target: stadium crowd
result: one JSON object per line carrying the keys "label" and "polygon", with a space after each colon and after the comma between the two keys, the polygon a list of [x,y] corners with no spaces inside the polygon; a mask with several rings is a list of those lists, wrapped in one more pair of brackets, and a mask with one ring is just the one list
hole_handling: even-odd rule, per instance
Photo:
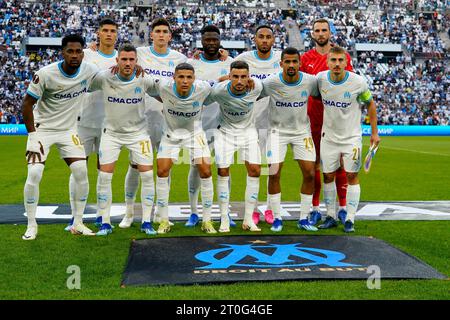
{"label": "stadium crowd", "polygon": [[[392,59],[388,59],[381,53],[371,52],[363,53],[353,62],[356,71],[367,78],[378,104],[380,124],[448,125],[450,116],[449,69],[447,62],[450,57],[437,33],[450,29],[450,16],[444,14],[445,1],[434,1],[432,7],[425,1],[419,1],[416,6],[420,10],[436,10],[430,19],[421,13],[416,15],[405,9],[411,9],[411,1],[369,0],[357,1],[308,1],[299,0],[289,2],[298,9],[297,22],[302,32],[306,35],[313,20],[319,17],[327,17],[335,24],[333,42],[350,49],[358,42],[402,44],[406,52]],[[147,45],[149,40],[145,38],[146,31],[140,29],[140,22],[164,15],[173,25],[172,47],[190,57],[195,49],[195,42],[201,38],[199,32],[204,25],[215,24],[222,30],[222,40],[244,40],[247,46],[252,47],[252,36],[257,26],[263,24],[270,24],[275,30],[275,48],[282,49],[290,42],[282,21],[281,9],[263,10],[257,7],[268,3],[255,1],[251,9],[244,8],[239,0],[221,0],[214,6],[206,6],[206,2],[200,1],[196,5],[179,8],[180,3],[172,0],[159,0],[163,8],[152,13],[139,11],[134,7],[118,10],[105,9],[97,5],[81,6],[58,2],[32,3],[14,0],[0,0],[0,123],[23,123],[20,107],[24,93],[34,72],[40,68],[59,59],[58,50],[49,48],[25,53],[22,43],[24,37],[59,37],[68,32],[80,32],[88,42],[97,40],[95,32],[99,18],[105,16],[112,16],[120,24],[118,44],[138,39],[142,45]],[[378,5],[380,11],[358,10],[361,6]],[[314,46],[309,37],[305,35],[305,51]],[[415,56],[434,59],[426,59],[424,64],[416,63]],[[229,54],[233,57],[238,54],[238,50],[231,50]]]}

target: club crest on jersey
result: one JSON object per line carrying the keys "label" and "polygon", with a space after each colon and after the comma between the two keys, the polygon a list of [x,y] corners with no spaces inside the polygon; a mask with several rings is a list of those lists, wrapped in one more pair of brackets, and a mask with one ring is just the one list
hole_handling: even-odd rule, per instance
{"label": "club crest on jersey", "polygon": [[350,99],[351,97],[350,91],[349,93],[347,90],[344,94],[344,98],[346,99]]}
{"label": "club crest on jersey", "polygon": [[195,108],[200,106],[200,103],[198,101],[194,101],[192,104],[193,107]]}
{"label": "club crest on jersey", "polygon": [[171,67],[174,67],[174,63],[171,59],[168,64],[170,68]]}
{"label": "club crest on jersey", "polygon": [[254,104],[254,102],[249,102],[247,105],[247,106],[249,109],[253,108]]}
{"label": "club crest on jersey", "polygon": [[135,94],[140,94],[142,91],[143,90],[139,87],[136,87],[135,90]]}
{"label": "club crest on jersey", "polygon": [[308,95],[306,91],[307,90],[303,90],[301,94],[301,97],[307,97]]}
{"label": "club crest on jersey", "polygon": [[276,63],[273,63],[273,68],[276,69],[280,67],[280,66],[278,62],[274,62]]}
{"label": "club crest on jersey", "polygon": [[88,86],[87,85],[87,80],[82,80],[81,82],[81,86],[84,87]]}
{"label": "club crest on jersey", "polygon": [[226,69],[222,69],[221,71],[221,75],[226,75],[227,74],[227,70]]}

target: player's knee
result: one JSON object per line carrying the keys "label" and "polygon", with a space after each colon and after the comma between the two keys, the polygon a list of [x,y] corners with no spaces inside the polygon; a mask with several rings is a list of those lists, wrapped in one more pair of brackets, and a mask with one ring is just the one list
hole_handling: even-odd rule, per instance
{"label": "player's knee", "polygon": [[303,173],[303,183],[310,184],[314,184],[315,178],[315,170],[313,169],[309,170],[305,170]]}
{"label": "player's knee", "polygon": [[330,183],[334,181],[334,175],[333,173],[329,174],[331,173],[325,173],[323,174],[324,178],[324,183]]}
{"label": "player's knee", "polygon": [[165,178],[169,176],[170,170],[170,169],[162,167],[158,167],[157,172],[157,176],[163,178]]}
{"label": "player's knee", "polygon": [[28,167],[28,172],[27,177],[26,184],[31,185],[38,185],[40,182],[42,178],[44,168],[44,164],[29,164]]}
{"label": "player's knee", "polygon": [[208,178],[212,175],[210,166],[201,166],[197,169],[199,169],[199,174],[202,179]]}
{"label": "player's knee", "polygon": [[356,172],[352,173],[354,172],[347,172],[347,179],[349,184],[357,184],[358,182],[358,173]]}
{"label": "player's knee", "polygon": [[73,162],[70,166],[70,169],[73,175],[74,180],[78,183],[87,183],[88,178],[87,171],[86,161],[84,160],[79,160],[81,161],[77,161]]}
{"label": "player's knee", "polygon": [[259,177],[261,173],[261,169],[259,165],[250,165],[248,168],[248,176],[253,177]]}
{"label": "player's knee", "polygon": [[229,176],[229,168],[218,168],[218,175],[222,177],[226,177]]}

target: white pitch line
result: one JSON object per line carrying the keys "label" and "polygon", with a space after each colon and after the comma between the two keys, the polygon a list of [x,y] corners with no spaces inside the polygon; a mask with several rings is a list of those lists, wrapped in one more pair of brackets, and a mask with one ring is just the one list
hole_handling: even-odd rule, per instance
{"label": "white pitch line", "polygon": [[[380,147],[383,149],[389,149],[394,150],[407,151],[417,153],[433,155],[448,157],[450,157],[450,154],[443,154],[430,152],[413,150],[402,148],[391,147],[387,147],[381,144],[380,143]],[[364,146],[371,146],[368,144],[364,144]]]}

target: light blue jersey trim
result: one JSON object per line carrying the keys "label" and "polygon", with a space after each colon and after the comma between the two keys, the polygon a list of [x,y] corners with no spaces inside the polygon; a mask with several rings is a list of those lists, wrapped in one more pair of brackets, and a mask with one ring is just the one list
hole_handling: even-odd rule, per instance
{"label": "light blue jersey trim", "polygon": [[247,96],[248,92],[245,92],[245,94],[239,95],[233,94],[233,92],[231,90],[231,82],[229,82],[227,86],[227,90],[230,95],[235,98],[245,98],[243,97]]}
{"label": "light blue jersey trim", "polygon": [[102,56],[106,58],[112,58],[116,56],[117,52],[117,50],[113,50],[115,51],[111,54],[108,54],[110,55],[104,53],[99,50],[97,50],[97,53]]}
{"label": "light blue jersey trim", "polygon": [[61,61],[58,63],[58,67],[60,71],[63,75],[64,76],[68,78],[75,78],[79,73],[81,68],[81,64],[80,66],[77,70],[75,74],[71,75],[69,75],[66,73],[64,71],[62,67],[63,61]]}
{"label": "light blue jersey trim", "polygon": [[263,61],[267,61],[271,59],[272,59],[273,55],[273,50],[270,51],[270,55],[269,58],[265,59],[260,58],[257,53],[257,50],[254,50],[253,52],[255,57],[256,57],[257,60]]}
{"label": "light blue jersey trim", "polygon": [[330,83],[334,85],[340,85],[346,82],[349,77],[349,71],[346,71],[346,75],[345,75],[344,79],[338,82],[334,82],[331,78],[330,75],[331,71],[328,71],[327,76],[327,78]]}
{"label": "light blue jersey trim", "polygon": [[168,56],[170,52],[170,48],[167,48],[167,52],[164,54],[160,54],[155,51],[153,46],[150,46],[150,49],[151,53],[155,55],[156,56],[160,57],[164,57]]}
{"label": "light blue jersey trim", "polygon": [[200,54],[200,58],[203,62],[210,63],[217,63],[221,61],[219,59],[213,60],[208,60],[202,55],[204,54]]}
{"label": "light blue jersey trim", "polygon": [[137,71],[134,71],[130,79],[126,79],[122,77],[121,77],[119,73],[116,74],[117,78],[123,82],[130,82],[135,78],[136,72]]}
{"label": "light blue jersey trim", "polygon": [[27,89],[26,93],[34,98],[38,100],[40,99],[40,96],[37,95],[28,90]]}
{"label": "light blue jersey trim", "polygon": [[189,98],[190,98],[193,93],[195,89],[195,85],[192,85],[191,89],[188,95],[184,97],[179,95],[176,89],[176,83],[174,83],[173,86],[173,91],[178,98],[181,99],[185,100]]}
{"label": "light blue jersey trim", "polygon": [[284,80],[282,74],[282,72],[280,72],[279,75],[279,77],[282,83],[288,86],[295,86],[299,85],[302,81],[303,80],[303,76],[302,72],[299,72],[299,76],[300,75],[298,80],[294,83],[289,83]]}

